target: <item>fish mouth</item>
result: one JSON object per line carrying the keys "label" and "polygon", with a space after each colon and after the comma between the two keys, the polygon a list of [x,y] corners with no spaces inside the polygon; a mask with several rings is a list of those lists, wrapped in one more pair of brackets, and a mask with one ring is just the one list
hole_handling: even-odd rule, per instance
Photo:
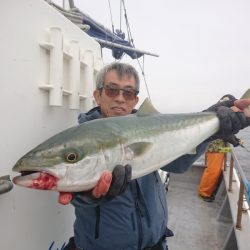
{"label": "fish mouth", "polygon": [[21,171],[20,174],[20,176],[24,176],[28,175],[39,172],[40,171]]}
{"label": "fish mouth", "polygon": [[21,171],[19,176],[14,177],[13,179],[13,183],[14,183],[17,185],[29,188],[37,189],[42,190],[55,190],[59,179],[55,176],[51,174],[46,172],[36,171]]}

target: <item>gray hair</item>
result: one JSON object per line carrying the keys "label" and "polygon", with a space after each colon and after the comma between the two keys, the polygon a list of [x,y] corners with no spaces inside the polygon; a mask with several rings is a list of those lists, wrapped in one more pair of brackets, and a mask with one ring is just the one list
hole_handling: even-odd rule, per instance
{"label": "gray hair", "polygon": [[117,73],[118,77],[122,78],[124,76],[133,77],[135,78],[136,86],[135,85],[137,91],[139,91],[140,85],[140,81],[139,76],[137,71],[134,67],[130,65],[125,63],[115,62],[116,63],[112,63],[105,66],[98,72],[96,80],[96,89],[99,89],[103,87],[104,80],[107,73],[113,70]]}

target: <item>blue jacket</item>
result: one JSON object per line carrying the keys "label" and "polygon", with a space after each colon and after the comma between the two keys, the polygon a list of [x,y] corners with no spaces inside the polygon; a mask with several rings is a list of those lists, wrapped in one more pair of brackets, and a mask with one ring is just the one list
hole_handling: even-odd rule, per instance
{"label": "blue jacket", "polygon": [[[84,202],[83,200],[76,196],[72,203],[74,205],[76,218],[74,225],[74,234],[76,246],[81,249],[88,250],[140,250],[154,245],[158,242],[160,238],[166,235],[168,214],[166,200],[166,193],[159,175],[157,171],[131,181],[126,189],[124,193],[109,201],[103,201],[99,203]],[[197,147],[197,155],[184,155],[161,169],[170,172],[181,173],[188,169],[192,164],[205,150],[207,143],[203,143]],[[79,114],[79,123],[95,119],[102,118],[98,106],[85,114]]]}

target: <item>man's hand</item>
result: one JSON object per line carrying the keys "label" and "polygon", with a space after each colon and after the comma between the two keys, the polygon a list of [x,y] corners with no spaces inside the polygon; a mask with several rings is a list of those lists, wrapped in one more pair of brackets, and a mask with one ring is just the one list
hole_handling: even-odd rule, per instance
{"label": "man's hand", "polygon": [[131,166],[129,165],[121,166],[123,165],[118,165],[114,168],[112,173],[108,171],[103,172],[103,173],[98,183],[94,188],[92,192],[93,197],[98,198],[102,198],[100,197],[104,196],[107,198],[114,198],[114,197],[119,195],[124,192],[128,184],[131,179]]}
{"label": "man's hand", "polygon": [[112,181],[108,192],[107,195],[108,198],[113,198],[123,193],[126,189],[128,184],[131,180],[132,173],[132,169],[130,165],[121,166],[123,165],[117,165],[114,169],[112,173]]}
{"label": "man's hand", "polygon": [[112,172],[108,171],[104,171],[99,180],[97,184],[92,190],[84,192],[70,193],[64,192],[60,192],[59,197],[59,203],[65,205],[71,202],[79,205],[83,202],[89,204],[95,204],[103,198],[110,200],[121,194],[125,191],[128,184],[131,180],[131,174],[132,170],[130,165],[116,165]]}
{"label": "man's hand", "polygon": [[[216,113],[220,121],[220,126],[219,130],[215,135],[210,138],[213,139],[218,139],[216,138],[222,139],[234,145],[234,146],[238,146],[239,144],[239,139],[234,135],[236,134],[242,129],[250,125],[250,117],[248,117],[246,111],[245,114],[243,109],[247,107],[250,103],[250,100],[246,99],[240,100],[236,100],[236,98],[231,95],[225,95],[220,101],[206,110],[204,111],[211,111]],[[237,107],[233,106],[237,104]]]}
{"label": "man's hand", "polygon": [[218,101],[218,102],[207,109],[203,111],[210,111],[215,112],[219,109],[218,108],[222,106],[229,107],[229,108],[234,106],[234,102],[238,100],[233,96],[229,94],[225,95]]}
{"label": "man's hand", "polygon": [[230,134],[235,134],[239,132],[239,130],[240,130],[250,125],[250,118],[246,116],[245,116],[244,112],[239,111],[237,112],[236,112],[231,109],[227,107],[219,107],[217,111],[217,116],[219,117],[220,123],[220,127],[221,133]]}

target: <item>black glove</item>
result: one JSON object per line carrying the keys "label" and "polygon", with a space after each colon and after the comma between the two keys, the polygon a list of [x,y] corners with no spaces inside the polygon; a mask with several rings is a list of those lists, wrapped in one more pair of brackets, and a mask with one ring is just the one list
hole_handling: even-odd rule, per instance
{"label": "black glove", "polygon": [[250,125],[250,118],[245,116],[246,115],[242,112],[235,112],[230,109],[231,108],[225,107],[219,107],[216,112],[218,117],[220,121],[220,128],[216,135],[218,136],[218,138],[222,139],[234,145],[234,146],[238,146],[239,144],[239,139],[235,137],[235,133],[236,134],[242,129]]}
{"label": "black glove", "polygon": [[220,122],[220,128],[219,133],[224,134],[237,134],[239,131],[240,130],[250,125],[250,118],[245,116],[244,112],[235,112],[230,109],[231,108],[225,107],[219,107],[216,113],[219,118]]}
{"label": "black glove", "polygon": [[131,179],[131,177],[132,169],[130,165],[124,165],[126,166],[121,165],[117,165],[113,170],[112,175],[112,181],[108,192],[104,197],[98,198],[93,197],[91,193],[91,191],[74,193],[74,197],[72,201],[72,204],[77,205],[81,204],[81,202],[83,202],[89,204],[95,204],[103,200],[110,200],[121,194],[125,191],[127,186]]}
{"label": "black glove", "polygon": [[242,129],[250,125],[250,118],[245,116],[246,115],[242,112],[235,112],[229,108],[234,105],[234,101],[237,99],[231,95],[224,95],[220,101],[206,110],[204,111],[211,111],[216,113],[220,121],[220,126],[219,130],[216,134],[209,138],[211,140],[217,139],[221,139],[234,145],[234,146],[238,146],[240,141],[235,135],[236,134]]}
{"label": "black glove", "polygon": [[119,195],[125,191],[128,184],[131,180],[131,176],[132,170],[130,165],[121,166],[123,165],[117,165],[114,169],[112,173],[112,180],[111,185],[108,192],[106,196],[108,198],[113,198],[118,195]]}
{"label": "black glove", "polygon": [[225,95],[215,104],[208,108],[209,109],[203,110],[206,111],[217,112],[218,108],[223,106],[227,107],[231,107],[234,106],[234,103],[237,99],[233,96],[229,94],[228,94],[226,95]]}

